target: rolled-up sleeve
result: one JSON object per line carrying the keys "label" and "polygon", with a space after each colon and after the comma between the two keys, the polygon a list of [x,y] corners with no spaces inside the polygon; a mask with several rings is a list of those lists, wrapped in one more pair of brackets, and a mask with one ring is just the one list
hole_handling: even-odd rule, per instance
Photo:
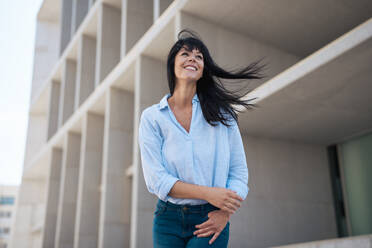
{"label": "rolled-up sleeve", "polygon": [[165,201],[169,198],[168,194],[171,189],[176,182],[179,179],[169,174],[162,162],[163,161],[161,152],[162,142],[162,138],[160,134],[159,128],[156,124],[152,119],[150,109],[145,109],[141,115],[139,129],[138,139],[140,150],[142,166],[144,176],[147,187],[150,193],[154,194],[161,200]]}
{"label": "rolled-up sleeve", "polygon": [[245,153],[243,144],[239,128],[235,120],[232,121],[232,125],[228,128],[230,152],[230,162],[227,183],[227,188],[237,192],[238,195],[244,199],[245,199],[247,195],[249,190],[248,183],[248,170],[247,166]]}

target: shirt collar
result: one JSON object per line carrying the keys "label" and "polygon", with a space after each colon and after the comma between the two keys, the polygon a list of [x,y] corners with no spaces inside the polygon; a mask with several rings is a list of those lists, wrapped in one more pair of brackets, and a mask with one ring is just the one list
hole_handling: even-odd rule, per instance
{"label": "shirt collar", "polygon": [[[168,103],[167,99],[172,95],[169,93],[167,94],[163,97],[159,103],[159,106],[160,110],[164,108],[169,106]],[[192,103],[197,102],[199,102],[199,98],[198,97],[196,92],[192,100]]]}

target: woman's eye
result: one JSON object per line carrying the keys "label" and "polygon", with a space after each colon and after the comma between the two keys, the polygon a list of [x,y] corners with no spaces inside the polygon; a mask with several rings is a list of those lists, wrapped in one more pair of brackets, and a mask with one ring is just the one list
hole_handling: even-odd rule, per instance
{"label": "woman's eye", "polygon": [[184,56],[185,54],[187,57],[188,53],[184,52],[180,55]]}
{"label": "woman's eye", "polygon": [[203,59],[203,57],[199,55],[196,57],[201,60]]}

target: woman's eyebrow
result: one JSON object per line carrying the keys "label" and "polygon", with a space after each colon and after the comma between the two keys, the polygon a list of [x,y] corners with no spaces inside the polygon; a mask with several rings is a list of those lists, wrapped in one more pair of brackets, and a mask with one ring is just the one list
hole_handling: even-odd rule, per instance
{"label": "woman's eyebrow", "polygon": [[191,52],[194,50],[196,50],[196,53],[203,56],[202,52],[199,50],[194,48],[193,50],[192,48],[192,50],[185,46],[183,46],[180,50],[180,51],[184,51]]}

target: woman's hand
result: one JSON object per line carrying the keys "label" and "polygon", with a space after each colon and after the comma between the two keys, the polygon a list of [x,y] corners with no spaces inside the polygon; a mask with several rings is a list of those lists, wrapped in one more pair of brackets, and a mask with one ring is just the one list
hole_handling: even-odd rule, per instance
{"label": "woman's hand", "polygon": [[206,196],[206,200],[211,204],[229,213],[230,214],[234,214],[236,210],[240,207],[243,200],[237,193],[231,190],[223,188],[215,187],[208,187]]}
{"label": "woman's hand", "polygon": [[197,237],[206,237],[213,235],[212,239],[210,239],[209,244],[212,244],[217,238],[225,227],[231,215],[227,212],[222,210],[215,210],[208,213],[208,215],[209,219],[203,223],[195,226],[195,227],[199,229],[192,234],[197,235]]}

